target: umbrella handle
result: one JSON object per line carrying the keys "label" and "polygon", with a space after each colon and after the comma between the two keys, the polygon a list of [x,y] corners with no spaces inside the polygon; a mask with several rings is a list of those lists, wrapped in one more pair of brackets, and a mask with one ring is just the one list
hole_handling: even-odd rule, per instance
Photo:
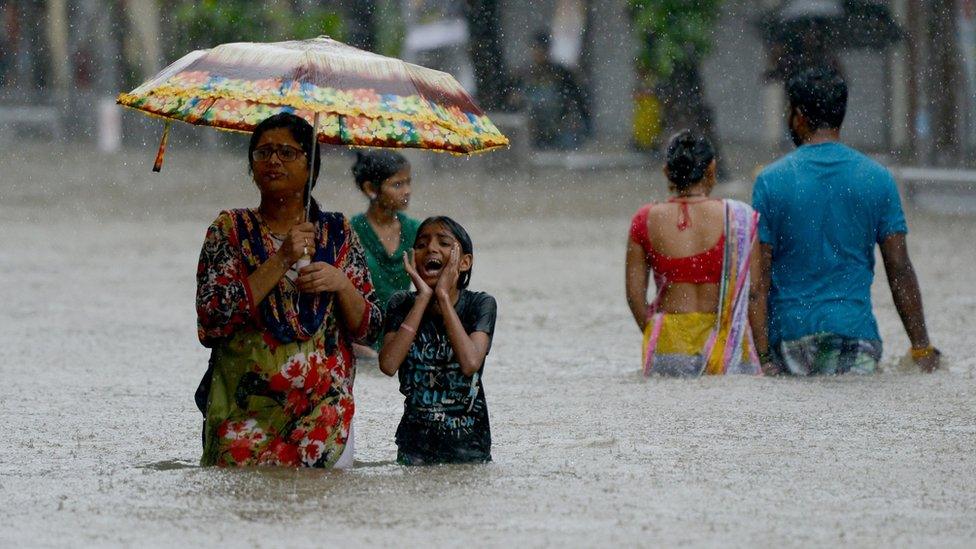
{"label": "umbrella handle", "polygon": [[152,171],[157,173],[161,171],[167,144],[170,127],[170,120],[165,120],[163,132],[153,166]]}
{"label": "umbrella handle", "polygon": [[320,113],[315,111],[313,126],[312,141],[310,149],[311,155],[309,166],[309,176],[306,188],[305,220],[309,220],[311,201],[311,195],[314,173],[315,161],[317,152],[318,138],[317,140],[320,124]]}

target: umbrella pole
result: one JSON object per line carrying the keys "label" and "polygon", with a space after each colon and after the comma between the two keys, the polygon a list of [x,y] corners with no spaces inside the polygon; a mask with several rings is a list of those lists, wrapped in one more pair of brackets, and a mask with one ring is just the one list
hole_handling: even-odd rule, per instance
{"label": "umbrella pole", "polygon": [[320,113],[316,112],[314,116],[313,131],[311,148],[310,148],[312,156],[310,160],[309,171],[309,176],[306,189],[305,219],[308,221],[310,212],[312,186],[313,182],[315,161],[317,152],[318,136],[320,120]]}
{"label": "umbrella pole", "polygon": [[[320,116],[317,111],[314,117],[312,141],[311,148],[311,156],[309,168],[309,176],[305,192],[305,219],[309,222],[311,199],[311,193],[314,174],[315,161],[317,152],[317,137],[319,129]],[[303,268],[311,263],[311,256],[314,255],[314,249],[310,253],[307,249],[305,254],[297,263],[295,268],[299,269]]]}

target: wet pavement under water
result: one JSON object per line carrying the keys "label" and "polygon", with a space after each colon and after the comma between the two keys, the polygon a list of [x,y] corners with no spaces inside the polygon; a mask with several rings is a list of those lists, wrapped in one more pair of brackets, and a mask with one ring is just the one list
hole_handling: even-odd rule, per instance
{"label": "wet pavement under water", "polygon": [[[492,424],[494,462],[484,466],[397,467],[393,437],[402,403],[395,380],[381,375],[374,364],[361,364],[356,382],[357,464],[351,471],[198,468],[200,416],[191,399],[209,354],[195,339],[194,294],[196,258],[207,226],[220,209],[257,204],[242,158],[172,151],[162,174],[149,174],[150,152],[104,157],[69,149],[54,167],[42,150],[0,158],[0,374],[0,419],[8,430],[0,452],[0,546],[172,545],[319,546],[360,545],[754,545],[971,546],[976,538],[976,360],[973,218],[909,213],[909,248],[921,281],[933,340],[945,352],[948,368],[927,376],[899,366],[907,345],[879,264],[873,298],[885,344],[885,372],[875,376],[813,379],[725,378],[643,380],[638,373],[640,337],[623,299],[623,253],[629,218],[641,203],[665,196],[658,169],[599,172],[466,173],[471,165],[452,161],[456,171],[434,173],[418,162],[411,215],[450,214],[470,230],[476,247],[472,287],[497,297],[500,317],[484,380]],[[348,175],[348,159],[328,161],[315,195],[329,208],[355,214],[365,206]]]}

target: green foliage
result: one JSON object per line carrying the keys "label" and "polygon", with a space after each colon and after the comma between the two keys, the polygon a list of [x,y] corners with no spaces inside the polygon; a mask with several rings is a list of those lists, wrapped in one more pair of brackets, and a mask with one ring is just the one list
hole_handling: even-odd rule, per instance
{"label": "green foliage", "polygon": [[284,1],[273,2],[254,0],[184,0],[170,4],[172,12],[172,22],[174,29],[174,55],[182,55],[193,49],[208,48],[224,43],[241,41],[262,42],[312,38],[319,35],[327,35],[341,40],[342,24],[340,16],[332,11],[318,7],[297,12],[292,7],[290,2]]}
{"label": "green foliage", "polygon": [[670,76],[675,66],[681,63],[695,63],[706,55],[713,45],[712,31],[723,0],[629,0],[635,27],[641,39],[640,66],[652,75],[662,79]]}
{"label": "green foliage", "polygon": [[400,0],[377,0],[376,5],[375,17],[377,29],[376,35],[377,45],[377,53],[393,57],[400,57],[406,33],[406,29],[401,14]]}

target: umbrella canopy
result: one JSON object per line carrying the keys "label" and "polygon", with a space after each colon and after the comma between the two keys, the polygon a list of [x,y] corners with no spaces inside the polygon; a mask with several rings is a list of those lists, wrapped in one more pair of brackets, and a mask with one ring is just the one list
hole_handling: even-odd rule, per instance
{"label": "umbrella canopy", "polygon": [[189,53],[131,92],[118,95],[117,103],[155,116],[232,131],[251,132],[265,117],[288,111],[316,123],[318,142],[338,145],[426,149],[461,154],[475,153],[509,145],[508,141],[451,75],[357,49],[324,36],[315,39],[272,43],[232,43]]}
{"label": "umbrella canopy", "polygon": [[876,0],[787,0],[778,7],[765,12],[757,23],[766,44],[787,43],[802,40],[811,33],[834,49],[860,49],[865,48],[882,49],[898,41],[904,35],[886,5]]}

